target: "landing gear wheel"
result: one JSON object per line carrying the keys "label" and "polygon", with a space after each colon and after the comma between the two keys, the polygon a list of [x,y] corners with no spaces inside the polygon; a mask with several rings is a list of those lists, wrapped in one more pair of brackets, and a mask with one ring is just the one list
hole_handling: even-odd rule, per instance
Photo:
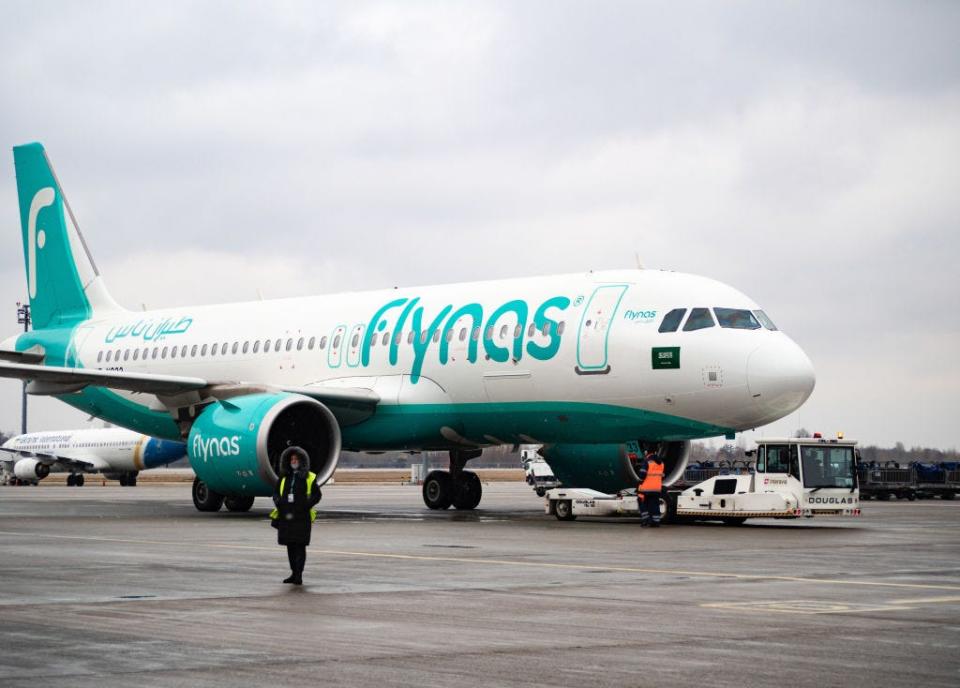
{"label": "landing gear wheel", "polygon": [[69,474],[66,479],[66,485],[69,486],[75,486],[76,482],[76,477],[78,477],[74,474]]}
{"label": "landing gear wheel", "polygon": [[747,519],[746,517],[729,517],[723,519],[723,524],[729,526],[738,526],[743,524]]}
{"label": "landing gear wheel", "polygon": [[535,491],[538,497],[544,497],[546,493],[546,492],[545,488],[541,486],[536,488]]}
{"label": "landing gear wheel", "polygon": [[215,512],[219,511],[224,501],[224,496],[210,489],[206,483],[195,477],[192,490],[192,496],[195,507],[202,512]]}
{"label": "landing gear wheel", "polygon": [[85,479],[84,475],[80,474],[77,474],[74,481],[74,485],[78,487],[82,487],[84,485]]}
{"label": "landing gear wheel", "polygon": [[461,471],[460,480],[453,483],[454,489],[454,493],[452,502],[454,507],[459,510],[470,510],[475,509],[481,500],[482,494],[482,484],[477,474],[471,471]]}
{"label": "landing gear wheel", "polygon": [[433,470],[425,478],[422,490],[422,494],[425,505],[432,510],[445,510],[451,506],[453,499],[453,482],[449,472],[440,470]]}
{"label": "landing gear wheel", "polygon": [[127,486],[127,477],[125,474],[121,474],[118,480],[119,485],[125,487]]}
{"label": "landing gear wheel", "polygon": [[126,486],[131,487],[135,487],[137,484],[137,473],[132,473],[127,475],[126,480]]}
{"label": "landing gear wheel", "polygon": [[224,503],[228,511],[233,512],[248,512],[253,506],[255,498],[254,496],[229,496],[224,498]]}
{"label": "landing gear wheel", "polygon": [[945,492],[941,494],[941,499],[944,500],[952,500],[956,497],[954,492]]}
{"label": "landing gear wheel", "polygon": [[555,515],[558,520],[563,521],[572,521],[576,519],[576,515],[573,513],[572,506],[572,502],[569,500],[558,500],[555,506]]}

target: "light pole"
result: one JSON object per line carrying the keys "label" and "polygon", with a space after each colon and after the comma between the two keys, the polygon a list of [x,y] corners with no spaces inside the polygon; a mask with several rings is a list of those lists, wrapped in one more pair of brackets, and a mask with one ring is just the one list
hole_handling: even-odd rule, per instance
{"label": "light pole", "polygon": [[[30,306],[21,302],[17,302],[17,311],[18,323],[23,325],[25,333],[29,331],[31,321]],[[27,404],[26,381],[22,382],[22,399],[21,434],[26,434],[27,430]]]}

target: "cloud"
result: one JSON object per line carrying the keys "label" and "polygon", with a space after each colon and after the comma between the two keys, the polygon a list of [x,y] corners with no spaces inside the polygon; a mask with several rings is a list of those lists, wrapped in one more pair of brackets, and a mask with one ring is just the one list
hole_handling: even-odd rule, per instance
{"label": "cloud", "polygon": [[[731,283],[757,300],[816,360],[820,383],[800,414],[873,442],[956,446],[958,364],[950,352],[960,331],[953,264],[959,248],[960,56],[953,37],[960,6],[946,3],[737,4],[543,3],[212,3],[9,4],[0,8],[0,128],[9,144],[43,138],[108,284],[131,307],[256,298],[258,288],[265,297],[632,266],[638,253],[646,265],[704,274]],[[13,229],[0,236],[0,292],[10,304],[23,292],[20,237]],[[17,218],[13,176],[0,176],[0,214]],[[0,419],[16,417],[16,399],[1,396]]]}

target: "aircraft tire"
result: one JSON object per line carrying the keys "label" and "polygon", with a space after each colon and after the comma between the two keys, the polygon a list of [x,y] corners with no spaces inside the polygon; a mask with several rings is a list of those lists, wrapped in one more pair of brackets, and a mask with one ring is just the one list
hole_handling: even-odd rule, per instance
{"label": "aircraft tire", "polygon": [[67,475],[66,482],[66,486],[70,487],[75,486],[76,482],[76,475],[71,473]]}
{"label": "aircraft tire", "polygon": [[428,473],[423,483],[422,494],[425,505],[432,510],[445,510],[451,506],[453,499],[453,482],[449,472],[441,470],[435,470]]}
{"label": "aircraft tire", "polygon": [[233,512],[248,512],[253,506],[255,498],[254,496],[228,496],[224,498],[224,503],[228,511]]}
{"label": "aircraft tire", "polygon": [[212,490],[202,481],[195,477],[192,490],[192,496],[195,507],[202,512],[218,512],[224,503],[224,496]]}
{"label": "aircraft tire", "polygon": [[77,487],[81,487],[84,485],[85,479],[84,475],[78,473],[75,477],[74,485]]}
{"label": "aircraft tire", "polygon": [[454,484],[453,506],[459,510],[471,510],[476,508],[480,502],[482,497],[482,484],[477,474],[471,471],[462,471],[461,481]]}

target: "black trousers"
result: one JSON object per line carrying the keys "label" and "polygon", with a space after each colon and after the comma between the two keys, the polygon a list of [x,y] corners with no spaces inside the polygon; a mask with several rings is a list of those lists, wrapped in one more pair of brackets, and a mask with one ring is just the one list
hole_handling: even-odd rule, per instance
{"label": "black trousers", "polygon": [[298,575],[302,575],[306,559],[306,545],[300,544],[288,544],[287,548],[289,564],[292,572]]}
{"label": "black trousers", "polygon": [[645,492],[641,494],[645,497],[641,503],[641,516],[652,520],[658,523],[661,519],[660,502],[660,493],[652,492]]}

